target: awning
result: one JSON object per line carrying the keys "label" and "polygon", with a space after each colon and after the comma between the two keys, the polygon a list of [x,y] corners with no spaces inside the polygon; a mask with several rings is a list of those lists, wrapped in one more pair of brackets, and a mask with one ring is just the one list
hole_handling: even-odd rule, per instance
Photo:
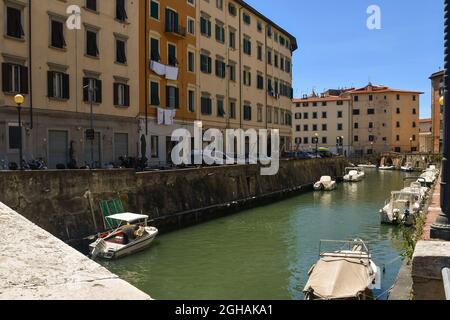
{"label": "awning", "polygon": [[141,220],[144,220],[149,218],[149,216],[130,213],[120,213],[122,214],[118,214],[105,217],[108,219],[121,221],[131,223]]}

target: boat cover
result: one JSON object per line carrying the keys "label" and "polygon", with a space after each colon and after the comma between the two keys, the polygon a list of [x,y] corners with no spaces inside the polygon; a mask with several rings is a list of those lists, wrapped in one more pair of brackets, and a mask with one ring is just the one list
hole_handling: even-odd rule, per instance
{"label": "boat cover", "polygon": [[370,284],[369,271],[370,266],[368,258],[362,259],[358,258],[340,257],[322,257],[314,267],[304,290],[305,293],[312,289],[315,296],[321,299],[328,300],[348,299],[355,298],[367,289]]}
{"label": "boat cover", "polygon": [[131,213],[123,213],[119,214],[108,216],[105,218],[115,220],[132,223],[141,220],[147,219],[150,217],[146,215],[135,214]]}

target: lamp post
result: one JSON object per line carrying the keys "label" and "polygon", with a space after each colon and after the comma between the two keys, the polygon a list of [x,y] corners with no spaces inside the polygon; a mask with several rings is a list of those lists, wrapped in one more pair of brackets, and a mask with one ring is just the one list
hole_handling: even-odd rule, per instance
{"label": "lamp post", "polygon": [[450,111],[446,108],[448,103],[450,102],[450,80],[449,76],[450,66],[450,44],[449,40],[450,32],[450,0],[444,0],[444,26],[445,30],[444,35],[444,46],[445,50],[444,59],[444,68],[445,72],[444,77],[444,96],[440,99],[440,103],[444,106],[444,134],[441,185],[441,213],[431,228],[431,238],[436,239],[440,239],[450,241],[450,161]]}
{"label": "lamp post", "polygon": [[16,103],[17,104],[18,116],[19,136],[19,165],[21,170],[23,170],[23,151],[22,132],[21,111],[22,104],[23,104],[25,99],[24,99],[23,95],[19,94],[14,97],[15,104]]}
{"label": "lamp post", "polygon": [[318,148],[319,138],[319,134],[317,133],[315,133],[315,141],[316,153],[316,157],[318,157]]}

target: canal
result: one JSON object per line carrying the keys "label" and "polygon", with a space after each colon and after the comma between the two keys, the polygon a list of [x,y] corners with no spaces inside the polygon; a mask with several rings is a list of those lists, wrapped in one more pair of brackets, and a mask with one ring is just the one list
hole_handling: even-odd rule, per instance
{"label": "canal", "polygon": [[[343,240],[358,238],[367,241],[376,263],[381,267],[399,257],[402,249],[402,234],[398,228],[380,225],[378,212],[392,191],[402,189],[405,174],[398,172],[380,172],[368,169],[366,180],[357,184],[340,184],[337,191],[329,193],[308,193],[264,207],[257,208],[197,226],[160,236],[149,250],[122,260],[102,263],[112,272],[159,300],[202,299],[257,299],[303,299],[302,290],[306,283],[308,270],[318,259],[319,243],[320,239]],[[402,263],[398,259],[386,267],[381,290],[375,290],[374,294],[384,300],[387,296],[386,292],[394,283]]]}

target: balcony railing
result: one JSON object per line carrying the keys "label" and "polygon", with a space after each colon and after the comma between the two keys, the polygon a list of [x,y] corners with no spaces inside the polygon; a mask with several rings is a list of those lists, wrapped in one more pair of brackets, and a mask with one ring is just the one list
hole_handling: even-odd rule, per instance
{"label": "balcony railing", "polygon": [[164,30],[168,33],[171,33],[177,36],[182,38],[186,37],[186,28],[180,25],[166,25],[166,30]]}

